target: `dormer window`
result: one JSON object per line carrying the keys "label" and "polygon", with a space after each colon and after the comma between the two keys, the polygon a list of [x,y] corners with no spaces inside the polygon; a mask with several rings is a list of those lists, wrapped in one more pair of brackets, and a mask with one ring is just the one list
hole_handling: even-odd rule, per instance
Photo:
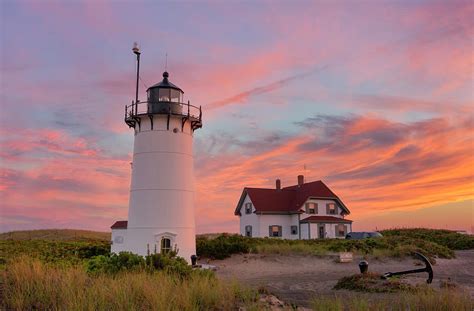
{"label": "dormer window", "polygon": [[251,214],[252,212],[252,203],[246,203],[245,206],[245,213],[247,214]]}
{"label": "dormer window", "polygon": [[334,215],[336,214],[336,205],[333,203],[328,203],[327,206],[327,214]]}
{"label": "dormer window", "polygon": [[318,207],[317,203],[306,203],[306,213],[309,214],[318,214]]}

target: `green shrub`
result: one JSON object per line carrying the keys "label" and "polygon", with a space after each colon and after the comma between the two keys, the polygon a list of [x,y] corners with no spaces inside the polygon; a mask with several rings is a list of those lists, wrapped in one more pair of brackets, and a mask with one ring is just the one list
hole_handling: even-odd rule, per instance
{"label": "green shrub", "polygon": [[163,270],[171,274],[174,274],[182,278],[188,277],[192,271],[192,267],[188,264],[184,258],[175,256],[177,253],[171,252],[166,254],[153,254],[146,257],[146,268],[150,271],[154,271]]}
{"label": "green shrub", "polygon": [[448,230],[436,229],[415,228],[411,229],[396,229],[384,230],[380,232],[387,237],[393,237],[391,236],[411,238],[421,240],[429,241],[443,246],[448,248],[452,250],[461,250],[474,249],[474,236],[461,234]]}
{"label": "green shrub", "polygon": [[251,238],[244,237],[239,235],[233,235],[223,234],[215,238],[211,239],[205,237],[201,237],[197,239],[197,255],[215,259],[223,259],[228,257],[233,254],[242,253],[247,253],[250,251],[250,247],[252,243]]}
{"label": "green shrub", "polygon": [[32,240],[0,240],[0,256],[7,262],[16,260],[16,258],[27,254],[29,257],[36,258],[44,262],[57,264],[67,266],[78,264],[83,262],[89,258],[98,255],[108,255],[110,252],[110,243],[102,241],[73,241],[45,240],[36,239]]}
{"label": "green shrub", "polygon": [[78,257],[82,259],[86,259],[101,255],[110,255],[110,245],[108,244],[91,244],[93,245],[88,245],[80,246],[77,251]]}
{"label": "green shrub", "polygon": [[94,274],[102,273],[113,274],[117,273],[120,271],[127,271],[138,270],[145,267],[145,259],[141,256],[128,252],[122,252],[117,255],[113,253],[109,256],[100,255],[92,258],[88,261],[86,267],[88,272]]}
{"label": "green shrub", "polygon": [[100,255],[92,258],[86,263],[86,269],[88,273],[97,275],[102,274],[116,274],[123,271],[146,271],[151,272],[158,271],[162,271],[179,276],[181,278],[186,278],[192,273],[192,267],[187,263],[185,259],[176,256],[176,252],[170,252],[166,254],[154,254],[144,257],[128,252],[120,252],[118,255],[113,253],[109,256]]}
{"label": "green shrub", "polygon": [[214,259],[225,259],[233,254],[244,253],[301,254],[316,255],[320,256],[325,254],[341,252],[353,252],[365,255],[373,255],[377,257],[403,257],[412,255],[415,252],[420,252],[429,258],[433,264],[436,257],[445,258],[454,258],[454,251],[444,245],[440,245],[430,240],[414,236],[400,235],[388,235],[381,238],[372,238],[360,240],[330,239],[306,240],[289,240],[274,238],[250,238],[237,235],[222,234],[213,238],[203,237],[197,237],[197,255]]}
{"label": "green shrub", "polygon": [[357,274],[350,276],[341,278],[334,287],[335,290],[342,289],[351,290],[363,292],[375,292],[380,293],[389,292],[408,291],[412,291],[416,289],[416,287],[410,285],[402,282],[401,280],[396,278],[385,280],[383,280],[379,274],[373,273],[367,273],[363,274]]}

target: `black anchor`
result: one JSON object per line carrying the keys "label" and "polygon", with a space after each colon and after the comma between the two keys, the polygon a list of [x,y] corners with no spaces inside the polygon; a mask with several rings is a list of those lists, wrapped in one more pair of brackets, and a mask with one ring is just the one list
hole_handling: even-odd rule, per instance
{"label": "black anchor", "polygon": [[428,273],[428,277],[427,282],[428,284],[432,283],[433,275],[433,271],[432,266],[428,259],[423,255],[417,252],[413,253],[422,261],[426,264],[425,268],[411,270],[396,272],[388,272],[384,274],[383,274],[382,278],[386,279],[387,278],[398,275],[410,274],[415,273],[427,272]]}

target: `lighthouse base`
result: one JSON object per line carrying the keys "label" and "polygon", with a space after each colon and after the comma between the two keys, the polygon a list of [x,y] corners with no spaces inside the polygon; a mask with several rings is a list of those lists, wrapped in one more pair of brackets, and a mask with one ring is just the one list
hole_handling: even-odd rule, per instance
{"label": "lighthouse base", "polygon": [[191,265],[191,256],[196,254],[195,233],[195,228],[175,228],[112,228],[112,240],[111,253],[129,252],[144,256],[155,253],[159,253],[166,252],[170,250],[177,251],[177,256],[184,258]]}

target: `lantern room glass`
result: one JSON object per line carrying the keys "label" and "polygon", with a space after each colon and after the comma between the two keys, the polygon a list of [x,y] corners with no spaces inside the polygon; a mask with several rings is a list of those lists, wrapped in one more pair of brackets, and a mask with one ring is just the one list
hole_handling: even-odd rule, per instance
{"label": "lantern room glass", "polygon": [[181,101],[181,92],[179,90],[171,89],[170,88],[171,92],[170,90],[171,96],[171,102],[173,102],[180,103]]}
{"label": "lantern room glass", "polygon": [[166,88],[161,88],[163,89],[159,89],[159,101],[162,102],[169,102],[170,100],[170,89]]}
{"label": "lantern room glass", "polygon": [[182,95],[181,91],[169,88],[163,88],[158,90],[159,94],[159,101],[162,102],[170,102],[181,103]]}

